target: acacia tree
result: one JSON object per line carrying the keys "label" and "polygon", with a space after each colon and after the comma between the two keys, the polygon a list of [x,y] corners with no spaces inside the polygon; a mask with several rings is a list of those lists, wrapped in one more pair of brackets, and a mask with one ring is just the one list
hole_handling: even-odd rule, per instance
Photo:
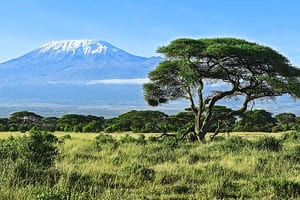
{"label": "acacia tree", "polygon": [[[149,105],[154,106],[174,100],[182,98],[189,100],[191,109],[194,115],[195,126],[189,129],[190,133],[196,137],[199,141],[205,142],[205,137],[211,126],[219,120],[223,120],[242,113],[246,111],[248,103],[256,99],[263,98],[274,98],[283,94],[288,94],[294,97],[300,97],[300,70],[292,66],[288,59],[271,48],[254,43],[239,39],[229,38],[197,39],[187,39],[183,38],[172,41],[168,46],[160,47],[157,52],[164,54],[166,59],[159,64],[154,70],[149,73],[150,82],[143,85],[145,99]],[[243,98],[244,100],[240,108],[221,115],[213,116],[213,109],[218,101],[225,98],[231,98],[236,97]],[[211,92],[205,97],[203,93],[204,88],[210,83],[215,81],[222,82],[231,87],[223,87],[226,89]]]}

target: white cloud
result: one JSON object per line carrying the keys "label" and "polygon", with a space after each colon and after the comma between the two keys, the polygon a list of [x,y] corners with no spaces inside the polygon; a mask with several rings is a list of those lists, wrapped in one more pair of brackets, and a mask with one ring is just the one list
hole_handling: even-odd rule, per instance
{"label": "white cloud", "polygon": [[104,84],[126,84],[135,85],[139,85],[149,82],[149,79],[145,78],[138,78],[136,79],[111,79],[97,80],[93,80],[86,82],[87,85]]}

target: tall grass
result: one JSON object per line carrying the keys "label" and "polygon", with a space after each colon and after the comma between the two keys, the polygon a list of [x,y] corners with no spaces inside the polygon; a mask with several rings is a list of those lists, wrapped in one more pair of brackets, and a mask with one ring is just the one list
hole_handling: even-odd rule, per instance
{"label": "tall grass", "polygon": [[[54,182],[25,182],[21,184],[7,184],[8,178],[15,176],[15,171],[0,172],[0,199],[110,199],[300,199],[300,133],[290,133],[279,137],[247,137],[233,136],[229,138],[219,137],[216,141],[205,144],[178,142],[172,139],[156,140],[158,139],[140,137],[123,134],[113,137],[101,134],[85,137],[74,134],[64,137],[64,143],[59,146],[59,154],[55,161],[55,166],[42,171],[49,175],[57,173]],[[25,177],[25,181],[33,177]],[[54,169],[58,171],[50,172]]]}

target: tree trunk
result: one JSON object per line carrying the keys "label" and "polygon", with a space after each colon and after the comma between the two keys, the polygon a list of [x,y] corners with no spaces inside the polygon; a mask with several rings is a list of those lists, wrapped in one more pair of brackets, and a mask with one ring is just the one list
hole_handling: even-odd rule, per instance
{"label": "tree trunk", "polygon": [[201,129],[202,126],[201,121],[201,116],[202,115],[199,114],[195,115],[195,130],[194,130],[199,142],[205,143],[205,137],[206,133],[204,133]]}

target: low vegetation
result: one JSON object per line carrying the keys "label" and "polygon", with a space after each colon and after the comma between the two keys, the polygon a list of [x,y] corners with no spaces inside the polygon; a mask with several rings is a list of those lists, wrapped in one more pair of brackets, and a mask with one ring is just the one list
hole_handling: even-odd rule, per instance
{"label": "low vegetation", "polygon": [[89,134],[82,134],[85,138],[78,133],[66,134],[60,133],[58,137],[51,133],[39,130],[32,130],[29,134],[0,140],[0,199],[26,199],[34,200],[49,199],[53,200],[64,199],[300,199],[300,136],[299,132],[276,133],[277,137],[273,137],[262,133],[250,136],[241,133],[237,137],[234,133],[229,137],[217,136],[215,140],[204,144],[185,142],[181,141],[174,137],[159,137],[159,134],[107,134],[101,133],[94,137],[88,137]]}

